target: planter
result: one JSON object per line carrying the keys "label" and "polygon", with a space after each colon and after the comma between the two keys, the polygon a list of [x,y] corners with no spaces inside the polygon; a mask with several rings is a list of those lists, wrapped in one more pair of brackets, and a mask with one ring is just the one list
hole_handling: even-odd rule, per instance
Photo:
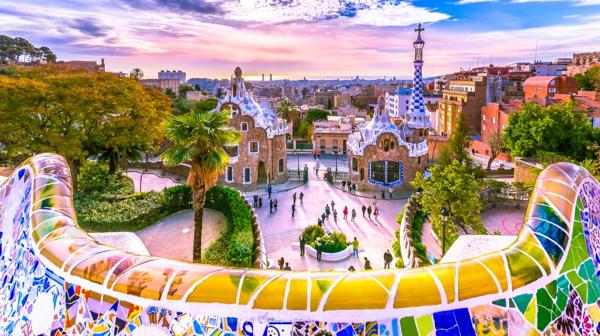
{"label": "planter", "polygon": [[[321,261],[340,261],[352,256],[353,252],[352,246],[350,245],[345,249],[339,252],[331,253],[323,252],[321,256]],[[305,253],[316,259],[317,253],[316,249],[309,245],[305,245]]]}

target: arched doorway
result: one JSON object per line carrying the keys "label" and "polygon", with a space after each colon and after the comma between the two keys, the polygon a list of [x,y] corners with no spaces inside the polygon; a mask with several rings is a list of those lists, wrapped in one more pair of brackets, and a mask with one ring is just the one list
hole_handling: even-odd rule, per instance
{"label": "arched doorway", "polygon": [[265,163],[262,161],[260,161],[258,165],[258,183],[261,184],[267,183],[267,174],[265,166]]}

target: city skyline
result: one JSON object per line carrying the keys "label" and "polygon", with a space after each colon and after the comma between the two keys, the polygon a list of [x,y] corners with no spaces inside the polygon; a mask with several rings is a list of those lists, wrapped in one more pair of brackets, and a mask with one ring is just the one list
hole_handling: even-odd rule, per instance
{"label": "city skyline", "polygon": [[410,78],[412,71],[412,45],[415,24],[425,23],[425,76],[434,76],[489,63],[502,65],[518,61],[549,60],[570,56],[574,53],[595,50],[600,39],[600,0],[541,1],[523,0],[390,1],[386,0],[348,1],[331,0],[327,1],[268,1],[250,0],[238,1],[180,0],[167,2],[162,0],[130,0],[88,3],[74,0],[58,4],[48,0],[4,4],[0,11],[0,34],[25,37],[37,45],[46,45],[55,50],[61,60],[85,60],[105,58],[108,71],[127,71],[139,66],[150,79],[161,69],[180,69],[187,72],[188,77],[228,78],[236,64],[241,66],[248,79],[259,80],[262,73],[275,79],[302,79],[364,77]]}

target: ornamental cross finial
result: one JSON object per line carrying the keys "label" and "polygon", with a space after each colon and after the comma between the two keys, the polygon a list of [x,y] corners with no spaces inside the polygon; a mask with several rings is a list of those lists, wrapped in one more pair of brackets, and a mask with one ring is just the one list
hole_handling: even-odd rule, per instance
{"label": "ornamental cross finial", "polygon": [[424,27],[423,29],[421,23],[419,23],[417,28],[414,30],[420,35],[421,32],[425,30]]}

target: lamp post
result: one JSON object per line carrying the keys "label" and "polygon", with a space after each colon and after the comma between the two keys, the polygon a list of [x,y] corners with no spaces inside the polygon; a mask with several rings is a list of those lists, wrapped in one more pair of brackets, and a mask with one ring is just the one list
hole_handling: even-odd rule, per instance
{"label": "lamp post", "polygon": [[445,243],[446,245],[446,225],[448,221],[449,213],[449,212],[446,208],[442,208],[441,213],[440,211],[442,223],[442,231],[443,229],[442,236],[442,257],[445,253],[446,249]]}
{"label": "lamp post", "polygon": [[337,161],[338,151],[336,150],[334,150],[335,162],[335,174],[337,178],[338,168]]}

